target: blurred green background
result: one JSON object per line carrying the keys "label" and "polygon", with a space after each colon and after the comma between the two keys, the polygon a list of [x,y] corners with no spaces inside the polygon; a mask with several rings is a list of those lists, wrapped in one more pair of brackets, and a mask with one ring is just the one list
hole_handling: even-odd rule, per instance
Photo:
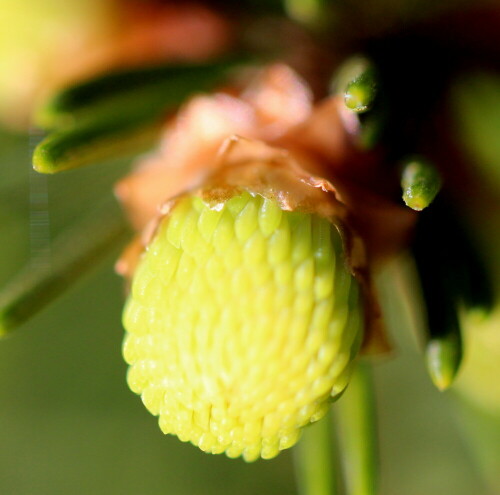
{"label": "blurred green background", "polygon": [[[204,454],[197,449],[161,433],[154,418],[145,411],[139,398],[128,390],[125,381],[126,366],[121,358],[122,331],[120,317],[124,291],[122,281],[112,272],[116,251],[55,303],[0,343],[0,493],[8,495],[111,494],[131,495],[290,494],[296,493],[290,452],[284,452],[275,460],[246,464],[242,461]],[[440,394],[430,383],[417,347],[404,321],[400,318],[390,323],[397,349],[393,357],[377,364],[375,370],[380,426],[382,477],[381,495],[439,495],[446,493],[465,495],[486,493],[459,430],[458,413],[452,393]],[[49,231],[53,237],[104,195],[111,196],[111,183],[125,171],[124,164],[116,163],[103,168],[95,167],[47,178],[34,175],[30,168],[30,156],[35,137],[0,134],[0,283],[4,284],[30,258],[30,191],[48,192]]]}

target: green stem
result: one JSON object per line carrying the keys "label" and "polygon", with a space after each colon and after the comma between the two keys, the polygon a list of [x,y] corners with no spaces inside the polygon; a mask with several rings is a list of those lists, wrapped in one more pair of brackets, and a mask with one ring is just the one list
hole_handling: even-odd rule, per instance
{"label": "green stem", "polygon": [[348,495],[375,495],[377,491],[377,478],[378,466],[377,441],[375,415],[375,405],[372,382],[369,365],[360,362],[354,372],[349,386],[345,393],[334,406],[335,419],[339,440],[339,445]]}
{"label": "green stem", "polygon": [[331,413],[328,413],[327,417],[304,429],[303,435],[299,443],[294,450],[295,458],[295,468],[299,493],[301,495],[336,495],[338,492],[336,470],[337,466],[332,439],[332,433],[331,422],[328,417]]}

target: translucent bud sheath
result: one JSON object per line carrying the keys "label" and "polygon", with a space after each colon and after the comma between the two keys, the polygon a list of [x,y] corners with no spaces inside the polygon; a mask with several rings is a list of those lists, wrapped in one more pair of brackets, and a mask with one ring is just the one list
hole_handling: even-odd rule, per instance
{"label": "translucent bud sheath", "polygon": [[243,456],[247,461],[272,457],[296,443],[304,426],[318,420],[325,414],[332,396],[341,393],[347,384],[352,361],[359,347],[363,320],[358,285],[346,265],[340,236],[335,226],[317,215],[282,210],[276,201],[243,192],[212,209],[197,196],[183,197],[162,221],[136,271],[124,316],[124,325],[128,332],[124,344],[124,357],[129,364],[128,383],[133,391],[140,394],[147,408],[158,417],[161,429],[212,453],[225,453],[231,457]]}

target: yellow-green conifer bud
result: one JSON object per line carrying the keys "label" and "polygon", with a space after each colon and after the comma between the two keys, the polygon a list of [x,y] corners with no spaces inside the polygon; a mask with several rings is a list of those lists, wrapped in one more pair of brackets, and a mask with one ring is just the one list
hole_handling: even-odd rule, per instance
{"label": "yellow-green conifer bud", "polygon": [[127,333],[124,344],[124,357],[129,364],[128,383],[152,414],[159,416],[160,429],[211,453],[225,453],[230,457],[243,456],[246,461],[273,457],[296,443],[303,427],[320,419],[325,413],[332,398],[340,394],[347,386],[351,364],[358,351],[362,335],[363,316],[359,286],[347,265],[339,230],[330,221],[312,213],[283,210],[276,200],[247,192],[238,192],[231,198],[213,207],[196,195],[183,196],[161,221],[136,270],[124,316]]}

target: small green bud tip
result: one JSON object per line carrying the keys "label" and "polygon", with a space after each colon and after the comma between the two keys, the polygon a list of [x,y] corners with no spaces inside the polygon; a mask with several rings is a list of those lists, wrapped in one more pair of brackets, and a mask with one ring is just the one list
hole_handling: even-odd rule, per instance
{"label": "small green bud tip", "polygon": [[17,326],[16,312],[13,306],[11,297],[9,297],[8,288],[2,287],[2,289],[0,292],[0,339],[5,337],[11,333]]}
{"label": "small green bud tip", "polygon": [[324,20],[325,12],[325,0],[285,0],[285,8],[288,15],[290,17],[296,21],[308,25],[314,25],[320,23]]}
{"label": "small green bud tip", "polygon": [[23,321],[12,320],[8,315],[4,315],[0,314],[0,339],[6,338],[12,334],[14,330],[16,330],[19,324],[23,322]]}
{"label": "small green bud tip", "polygon": [[125,338],[123,352],[129,367],[127,379],[131,390],[139,394],[148,410],[158,416],[161,430],[190,442],[209,453],[225,453],[230,457],[243,456],[246,461],[274,457],[297,442],[304,427],[320,419],[330,407],[330,398],[345,389],[361,341],[363,316],[358,284],[347,268],[340,234],[330,222],[313,214],[283,211],[276,201],[246,192],[227,200],[220,208],[212,209],[198,197],[184,197],[163,220],[135,272],[131,292],[124,314]]}
{"label": "small green bud tip", "polygon": [[32,164],[34,170],[40,173],[46,174],[50,174],[54,172],[54,168],[53,164],[48,155],[43,142],[35,148],[32,158]]}
{"label": "small green bud tip", "polygon": [[363,70],[364,71],[349,82],[346,87],[344,94],[344,102],[347,108],[357,113],[363,113],[368,111],[372,108],[378,92],[378,83],[376,73],[373,67],[369,66]]}
{"label": "small green bud tip", "polygon": [[5,337],[9,332],[8,331],[8,327],[5,323],[4,320],[3,315],[0,315],[0,339]]}
{"label": "small green bud tip", "polygon": [[427,207],[433,201],[440,190],[441,186],[441,179],[438,171],[433,165],[419,158],[414,158],[404,163],[402,167],[401,179],[402,197],[406,205],[416,211],[420,211]]}
{"label": "small green bud tip", "polygon": [[66,124],[59,114],[57,110],[57,104],[55,101],[56,97],[52,97],[52,99],[45,101],[40,105],[36,108],[34,113],[33,118],[35,125],[45,130],[52,129],[62,124]]}
{"label": "small green bud tip", "polygon": [[429,374],[434,385],[441,391],[448,389],[452,384],[455,378],[459,368],[461,360],[461,345],[457,338],[432,339],[427,345],[426,352],[426,362]]}

